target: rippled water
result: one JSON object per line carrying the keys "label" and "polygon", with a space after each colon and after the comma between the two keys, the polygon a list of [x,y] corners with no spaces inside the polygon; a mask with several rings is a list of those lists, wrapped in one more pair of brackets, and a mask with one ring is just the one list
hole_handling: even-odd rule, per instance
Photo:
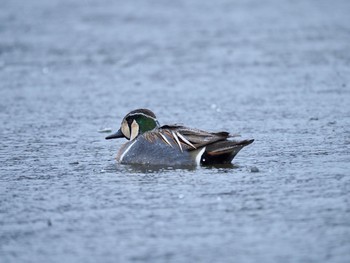
{"label": "rippled water", "polygon": [[[349,1],[206,1],[68,1],[34,1],[2,0],[0,11],[0,119],[2,124],[0,146],[0,262],[348,262],[350,255],[350,181],[349,177],[350,127],[350,40]],[[200,167],[192,170],[167,168],[157,169],[117,165],[113,159],[123,141],[104,141],[105,134],[96,132],[103,127],[117,129],[123,116],[129,111],[141,107],[149,108],[156,113],[161,124],[182,123],[189,126],[215,131],[227,130],[255,140],[253,144],[242,150],[234,160],[234,167]],[[254,167],[260,170],[256,173],[251,172]]]}

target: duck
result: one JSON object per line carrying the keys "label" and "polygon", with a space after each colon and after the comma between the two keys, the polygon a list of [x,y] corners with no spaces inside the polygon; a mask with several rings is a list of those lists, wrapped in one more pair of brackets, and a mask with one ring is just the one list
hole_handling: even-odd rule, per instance
{"label": "duck", "polygon": [[232,139],[238,135],[230,135],[227,131],[213,132],[209,132],[176,124],[160,126],[156,116],[151,110],[142,108],[129,112],[123,119],[118,131],[106,137],[105,140],[124,138],[128,140],[119,150],[116,157],[117,162],[123,164],[153,165],[170,166],[188,166],[230,164],[234,158],[242,148],[253,143],[254,139],[238,140]]}

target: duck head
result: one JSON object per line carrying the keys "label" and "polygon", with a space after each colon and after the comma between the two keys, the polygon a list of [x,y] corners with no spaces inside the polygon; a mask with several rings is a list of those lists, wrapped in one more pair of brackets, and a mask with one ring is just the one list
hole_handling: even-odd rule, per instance
{"label": "duck head", "polygon": [[115,133],[108,136],[104,139],[111,139],[122,138],[124,137],[129,140],[133,140],[139,135],[152,130],[160,126],[154,113],[147,109],[138,109],[128,113],[123,119],[121,125],[120,129]]}

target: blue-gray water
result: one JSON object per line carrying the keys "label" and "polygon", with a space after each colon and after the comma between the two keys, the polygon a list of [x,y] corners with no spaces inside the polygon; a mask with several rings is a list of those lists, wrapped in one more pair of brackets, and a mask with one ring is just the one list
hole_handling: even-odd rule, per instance
{"label": "blue-gray water", "polygon": [[[350,1],[282,1],[276,0],[220,1],[130,1],[94,0],[80,1],[58,0],[43,1],[1,0],[0,15],[0,118],[1,124],[0,159],[0,262],[306,262],[349,262],[350,254],[350,31]],[[181,123],[198,128],[216,131],[225,130],[241,134],[243,138],[255,138],[255,142],[240,152],[234,161],[235,168],[214,168],[145,170],[115,164],[114,157],[123,141],[104,141],[106,134],[98,133],[98,129],[110,127],[116,130],[127,111],[146,106],[156,113],[161,124]],[[250,172],[255,166],[259,173]]]}

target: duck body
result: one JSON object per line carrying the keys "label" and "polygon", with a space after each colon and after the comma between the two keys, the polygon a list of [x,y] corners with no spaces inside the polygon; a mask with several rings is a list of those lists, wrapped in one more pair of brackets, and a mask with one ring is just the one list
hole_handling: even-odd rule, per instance
{"label": "duck body", "polygon": [[179,125],[168,125],[160,126],[153,112],[146,109],[139,109],[129,113],[124,118],[120,129],[116,133],[106,137],[106,139],[111,139],[124,137],[130,140],[119,149],[116,159],[119,163],[126,164],[142,164],[153,165],[176,166],[211,165],[216,164],[229,164],[232,160],[242,148],[252,143],[255,140],[232,140],[232,137],[226,132],[208,132]]}
{"label": "duck body", "polygon": [[[187,166],[189,165],[193,165],[194,163],[189,152],[181,152],[178,148],[170,147],[162,142],[156,135],[156,133],[152,132],[148,132],[143,135],[136,138],[132,141],[128,142],[122,146],[117,155],[116,159],[119,163],[128,164],[145,164],[158,165],[173,166],[183,165]],[[155,138],[151,143],[149,140],[149,138]]]}

